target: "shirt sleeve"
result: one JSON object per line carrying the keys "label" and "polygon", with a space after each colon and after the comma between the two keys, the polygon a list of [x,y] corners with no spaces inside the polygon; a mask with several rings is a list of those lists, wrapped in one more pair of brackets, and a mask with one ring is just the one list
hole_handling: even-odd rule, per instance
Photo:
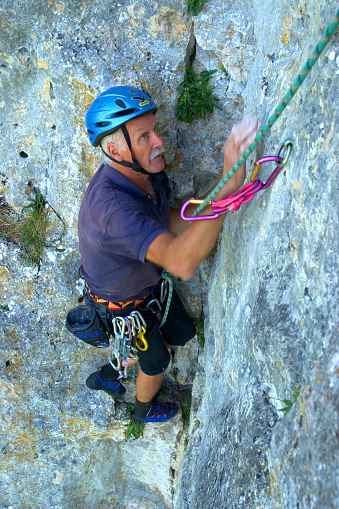
{"label": "shirt sleeve", "polygon": [[161,234],[168,231],[166,226],[160,223],[155,219],[147,215],[141,208],[135,209],[131,207],[122,207],[112,213],[109,217],[106,223],[105,232],[101,239],[102,248],[113,254],[144,262],[146,253],[151,243]]}

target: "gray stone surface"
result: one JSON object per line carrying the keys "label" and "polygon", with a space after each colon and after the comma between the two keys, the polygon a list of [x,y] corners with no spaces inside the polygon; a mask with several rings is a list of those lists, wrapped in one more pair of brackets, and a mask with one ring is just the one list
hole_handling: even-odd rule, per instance
{"label": "gray stone surface", "polygon": [[[206,346],[202,350],[196,342],[176,354],[159,397],[180,400],[182,393],[192,388],[191,418],[188,426],[180,413],[171,423],[146,427],[143,438],[126,443],[123,435],[126,404],[134,398],[134,381],[128,381],[125,400],[116,404],[105,394],[92,394],[84,384],[86,377],[108,358],[106,353],[74,341],[63,326],[67,311],[78,303],[82,282],[78,279],[77,218],[81,197],[102,156],[89,145],[84,129],[84,115],[92,100],[107,87],[127,81],[149,90],[159,107],[159,133],[164,137],[169,174],[176,202],[206,191],[215,181],[222,164],[222,146],[233,123],[245,113],[255,114],[262,126],[299,71],[335,12],[334,1],[251,2],[209,0],[196,18],[186,14],[185,2],[116,2],[2,0],[0,15],[0,64],[1,198],[17,212],[27,203],[28,181],[38,187],[67,226],[54,214],[52,238],[59,239],[58,248],[46,249],[40,269],[25,267],[17,246],[2,241],[0,255],[0,401],[1,428],[0,439],[0,508],[116,509],[227,509],[246,508],[330,509],[338,507],[338,392],[339,386],[338,309],[338,132],[338,37],[337,33],[288,108],[249,161],[248,171],[255,158],[275,153],[284,139],[291,136],[296,141],[292,157],[271,188],[227,218],[218,245],[189,283],[174,282],[193,316],[205,315]],[[175,120],[176,87],[183,78],[185,63],[195,42],[195,70],[218,68],[214,81],[223,109],[190,125]],[[266,179],[275,166],[270,163],[262,167],[259,178]],[[289,413],[282,412],[284,398],[295,403]],[[296,386],[301,388],[296,402],[293,397]]]}
{"label": "gray stone surface", "polygon": [[[337,122],[338,68],[336,61],[338,47],[337,36],[294,101],[257,152],[258,156],[274,153],[286,136],[295,139],[293,157],[270,189],[226,219],[214,267],[209,292],[203,377],[197,379],[196,398],[202,397],[191,423],[190,441],[183,461],[175,502],[176,508],[331,508],[337,507],[339,470],[336,454],[338,443],[338,208],[337,200],[338,146]],[[248,32],[247,42],[253,33],[257,34],[255,55],[244,86],[245,112],[258,113],[262,124],[294,78],[330,19],[330,11],[314,4],[289,6],[293,14],[286,19],[288,9],[286,3],[273,17],[260,15],[261,5],[255,5],[256,15],[240,25]],[[200,16],[198,23],[210,48],[211,38]],[[275,166],[267,164],[259,175],[264,181]],[[282,412],[285,398],[294,404],[289,413]],[[302,388],[295,403],[293,395],[297,385]],[[219,32],[214,23],[211,32]]]}

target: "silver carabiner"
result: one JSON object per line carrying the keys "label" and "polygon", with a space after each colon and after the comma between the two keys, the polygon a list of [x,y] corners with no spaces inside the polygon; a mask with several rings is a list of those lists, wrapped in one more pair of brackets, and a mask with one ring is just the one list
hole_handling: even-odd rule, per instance
{"label": "silver carabiner", "polygon": [[110,357],[108,359],[110,363],[114,370],[119,371],[120,371],[121,365],[121,357],[118,350],[113,350]]}
{"label": "silver carabiner", "polygon": [[277,154],[278,157],[282,157],[280,155],[283,149],[286,149],[287,151],[285,156],[282,162],[281,163],[277,163],[277,166],[280,168],[284,167],[287,163],[290,156],[292,152],[293,146],[293,140],[289,138],[287,138],[281,146]]}
{"label": "silver carabiner", "polygon": [[132,338],[134,336],[136,331],[135,332],[136,325],[134,315],[133,317],[131,313],[128,317],[129,319],[131,331]]}
{"label": "silver carabiner", "polygon": [[112,320],[113,329],[114,333],[114,337],[116,338],[118,334],[117,326],[117,322],[115,316]]}
{"label": "silver carabiner", "polygon": [[163,279],[161,283],[160,296],[160,303],[163,304],[167,296],[168,290],[168,281],[167,279]]}
{"label": "silver carabiner", "polygon": [[119,331],[120,335],[120,339],[122,339],[124,335],[125,331],[125,325],[126,325],[125,321],[123,317],[118,316],[116,317],[115,317],[117,325],[120,330]]}
{"label": "silver carabiner", "polygon": [[135,325],[137,333],[140,331],[141,327],[141,322],[139,317],[137,313],[138,312],[132,312],[131,314],[133,318]]}
{"label": "silver carabiner", "polygon": [[139,311],[136,310],[131,312],[131,316],[132,316],[136,319],[137,323],[137,328],[139,333],[141,331],[142,325],[146,328],[146,323],[142,315]]}

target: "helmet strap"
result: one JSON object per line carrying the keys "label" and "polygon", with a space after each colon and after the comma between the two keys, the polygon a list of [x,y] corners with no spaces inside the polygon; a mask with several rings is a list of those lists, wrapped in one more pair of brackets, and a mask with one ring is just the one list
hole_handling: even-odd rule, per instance
{"label": "helmet strap", "polygon": [[131,163],[127,163],[123,165],[131,167],[134,171],[147,175],[151,176],[152,174],[142,168],[133,156],[132,152],[131,143],[130,137],[126,126],[125,124],[121,124],[121,129],[125,138],[127,144],[132,156],[133,164]]}
{"label": "helmet strap", "polygon": [[129,149],[132,155],[132,159],[133,161],[132,163],[125,161],[119,161],[115,159],[103,149],[101,145],[100,145],[102,150],[106,157],[114,162],[123,166],[131,168],[135,171],[149,176],[152,176],[153,174],[148,172],[142,168],[139,164],[134,158],[131,149],[131,143],[128,131],[124,123],[121,127],[124,136]]}

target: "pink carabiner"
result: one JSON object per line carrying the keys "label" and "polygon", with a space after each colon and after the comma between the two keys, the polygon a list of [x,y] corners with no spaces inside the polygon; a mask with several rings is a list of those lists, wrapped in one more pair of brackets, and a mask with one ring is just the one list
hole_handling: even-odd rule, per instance
{"label": "pink carabiner", "polygon": [[[219,217],[220,214],[216,213],[213,215],[201,216],[203,215],[189,217],[185,216],[185,211],[189,204],[200,204],[204,202],[204,200],[200,199],[191,198],[185,202],[181,209],[181,216],[183,220],[188,221],[200,220],[209,219],[213,219]],[[207,204],[213,205],[215,202],[211,200]]]}
{"label": "pink carabiner", "polygon": [[279,156],[266,156],[256,161],[255,164],[254,168],[250,176],[250,180],[252,183],[255,179],[262,163],[268,162],[270,161],[274,161],[278,163],[278,165],[282,163],[283,159]]}

